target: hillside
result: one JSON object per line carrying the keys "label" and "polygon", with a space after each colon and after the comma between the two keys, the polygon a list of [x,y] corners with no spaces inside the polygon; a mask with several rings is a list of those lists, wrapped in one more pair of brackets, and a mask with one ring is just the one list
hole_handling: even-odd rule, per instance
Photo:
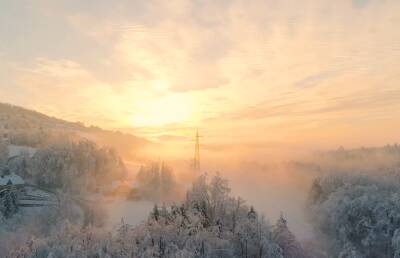
{"label": "hillside", "polygon": [[148,140],[130,134],[117,131],[106,130],[95,126],[86,126],[80,122],[72,122],[48,116],[39,112],[8,104],[0,103],[0,133],[2,138],[6,138],[16,145],[25,145],[33,147],[40,145],[45,145],[51,139],[63,138],[68,137],[73,139],[75,138],[79,139],[84,138],[94,141],[100,145],[110,146],[114,148],[126,159],[135,160],[141,157],[141,152],[152,143]]}

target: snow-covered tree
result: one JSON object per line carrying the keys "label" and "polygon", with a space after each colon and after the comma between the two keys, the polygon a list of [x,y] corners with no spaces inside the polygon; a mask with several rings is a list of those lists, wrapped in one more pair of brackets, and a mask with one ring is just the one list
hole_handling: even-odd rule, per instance
{"label": "snow-covered tree", "polygon": [[303,250],[300,244],[296,239],[292,232],[289,229],[287,225],[287,221],[284,217],[283,214],[281,214],[274,228],[272,233],[272,237],[282,249],[284,257],[298,258],[305,257],[304,251]]}
{"label": "snow-covered tree", "polygon": [[49,188],[57,188],[66,191],[72,191],[77,192],[83,190],[95,191],[98,186],[109,182],[115,179],[121,178],[125,172],[125,168],[123,163],[119,156],[111,149],[97,147],[95,143],[88,141],[81,141],[77,143],[71,142],[65,142],[61,144],[51,145],[45,148],[39,149],[29,161],[27,171],[28,176],[27,179],[38,185]]}
{"label": "snow-covered tree", "polygon": [[19,198],[18,197],[18,193],[16,190],[12,189],[4,189],[0,191],[0,211],[5,218],[9,218],[15,214],[18,210],[19,206],[18,205]]}
{"label": "snow-covered tree", "polygon": [[25,178],[29,176],[28,165],[29,167],[30,158],[29,153],[25,152],[22,152],[21,155],[14,157],[8,161],[8,162],[7,166],[10,172],[15,174],[23,178]]}
{"label": "snow-covered tree", "polygon": [[398,249],[398,235],[396,231],[400,226],[400,207],[398,204],[400,200],[400,189],[397,176],[378,176],[343,175],[339,176],[331,176],[320,179],[314,182],[308,208],[310,219],[320,239],[325,241],[328,248],[328,252],[335,256],[348,257],[393,257],[396,253]]}
{"label": "snow-covered tree", "polygon": [[218,175],[209,180],[204,175],[194,182],[191,190],[187,193],[187,198],[183,204],[164,207],[155,206],[147,221],[134,227],[127,225],[123,220],[114,234],[109,234],[90,227],[82,229],[68,223],[54,235],[38,239],[33,239],[28,245],[12,250],[12,255],[24,257],[34,257],[38,254],[48,257],[110,257],[179,258],[285,258],[285,252],[273,238],[271,227],[256,210],[245,205],[243,200],[234,198],[229,195],[229,187],[227,182]]}
{"label": "snow-covered tree", "polygon": [[8,156],[9,154],[7,146],[1,139],[0,141],[0,167],[5,166],[7,162]]}
{"label": "snow-covered tree", "polygon": [[172,169],[163,163],[153,162],[141,167],[136,177],[138,186],[138,190],[139,194],[142,198],[154,201],[170,202],[177,199],[179,195],[179,186],[176,180]]}

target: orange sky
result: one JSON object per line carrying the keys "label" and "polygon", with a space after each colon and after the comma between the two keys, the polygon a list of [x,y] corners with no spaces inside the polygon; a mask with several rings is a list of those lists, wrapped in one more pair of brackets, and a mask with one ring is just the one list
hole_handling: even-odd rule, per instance
{"label": "orange sky", "polygon": [[400,2],[396,0],[278,1],[274,0],[170,1],[59,1],[41,0],[33,2],[5,0],[0,11],[0,101],[19,105],[72,121],[81,121],[107,128],[117,128],[164,142],[189,142],[196,127],[205,135],[204,145],[211,149],[229,149],[232,144],[240,144],[243,148],[258,149],[274,146],[333,147],[383,144],[399,140],[400,110]]}

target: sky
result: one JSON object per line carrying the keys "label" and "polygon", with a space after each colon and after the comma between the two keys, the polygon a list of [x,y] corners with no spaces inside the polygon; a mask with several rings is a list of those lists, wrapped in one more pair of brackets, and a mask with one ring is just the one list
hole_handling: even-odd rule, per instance
{"label": "sky", "polygon": [[192,139],[196,127],[204,137],[204,146],[216,150],[230,149],[239,143],[244,148],[259,149],[277,146],[304,146],[312,148],[329,148],[341,146],[364,146],[399,142],[400,109],[400,0],[256,0],[252,1],[238,0],[174,0],[68,1],[41,0],[33,1],[2,0],[0,4],[0,101],[21,106],[71,121],[81,121],[86,124],[121,130],[162,142],[186,142]]}

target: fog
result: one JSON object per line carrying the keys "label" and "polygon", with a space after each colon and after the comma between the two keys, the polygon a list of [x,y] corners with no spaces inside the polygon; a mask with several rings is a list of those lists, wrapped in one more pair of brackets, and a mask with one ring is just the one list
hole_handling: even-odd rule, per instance
{"label": "fog", "polygon": [[126,223],[132,225],[137,225],[145,221],[149,215],[149,214],[153,207],[153,203],[148,201],[128,201],[124,199],[119,200],[105,201],[104,205],[106,212],[106,229],[111,230],[123,220]]}
{"label": "fog", "polygon": [[[239,146],[235,149],[231,148],[216,149],[204,147],[201,153],[201,172],[211,176],[218,172],[229,181],[233,196],[241,196],[248,204],[253,206],[263,213],[272,225],[282,213],[288,220],[289,226],[299,240],[308,240],[314,237],[312,228],[306,213],[306,204],[313,181],[320,176],[348,173],[356,175],[360,174],[375,175],[397,166],[400,161],[399,156],[382,147],[374,148],[364,148],[346,149],[342,147],[332,150],[320,150],[297,146],[290,149],[286,146],[276,147],[254,148]],[[191,169],[191,154],[193,150],[193,146],[187,145],[180,150],[172,151],[167,155],[159,155],[158,160],[162,160],[172,167],[182,188],[186,189],[191,186],[191,182],[197,175]],[[131,221],[136,223],[145,218],[151,206],[151,202],[137,205],[133,204],[125,209],[116,209],[121,214],[116,215],[114,210],[113,221],[117,221],[122,217],[132,216]],[[138,167],[131,166],[131,170],[134,174]],[[164,151],[161,147],[160,153]]]}
{"label": "fog", "polygon": [[[118,180],[125,182],[139,192],[145,187],[146,195],[142,195],[138,198],[133,198],[129,195],[107,196],[97,196],[95,205],[76,207],[80,205],[66,203],[62,211],[44,209],[35,214],[22,212],[12,219],[16,221],[11,223],[16,230],[0,248],[4,250],[16,247],[32,236],[40,237],[50,235],[59,231],[64,219],[75,225],[86,224],[89,213],[92,226],[107,232],[118,232],[120,226],[126,224],[138,226],[149,220],[156,203],[160,207],[164,205],[179,204],[186,198],[186,191],[191,188],[193,180],[203,174],[210,178],[217,174],[228,180],[232,196],[239,196],[246,201],[247,205],[255,208],[273,226],[282,214],[287,221],[289,229],[301,243],[313,242],[313,249],[323,248],[325,242],[334,241],[319,231],[319,225],[313,222],[310,218],[309,203],[310,197],[317,178],[327,178],[322,186],[328,189],[338,186],[335,182],[331,187],[328,177],[340,175],[365,176],[378,179],[337,179],[348,180],[351,184],[365,181],[372,184],[376,181],[380,183],[380,175],[386,177],[399,172],[400,158],[399,145],[389,145],[383,147],[347,149],[341,147],[335,150],[319,151],[279,148],[275,151],[273,147],[256,149],[246,148],[239,150],[228,150],[202,149],[201,164],[201,170],[196,172],[191,168],[190,149],[182,149],[180,154],[175,156],[158,155],[155,150],[152,155],[140,160],[123,159],[126,172],[124,177],[117,176]],[[155,165],[160,177],[165,169],[171,173],[174,188],[170,193],[180,193],[166,199],[158,194],[147,194],[153,191],[161,191],[151,185],[141,185],[139,174],[149,163]],[[55,226],[44,223],[42,214],[51,214]],[[1,239],[7,234],[9,229],[5,228],[0,232]],[[313,211],[321,212],[315,202]],[[377,185],[386,188],[386,183],[382,182]],[[336,254],[343,250],[330,250]],[[68,210],[75,205],[72,213]],[[328,209],[335,209],[334,205]],[[324,218],[322,213],[319,217]]]}
{"label": "fog", "polygon": [[[379,248],[397,240],[397,207],[399,177],[400,157],[400,147],[396,145],[352,148],[335,147],[323,148],[319,146],[274,142],[246,143],[239,141],[232,143],[214,142],[206,137],[200,141],[200,170],[193,169],[194,142],[185,138],[178,141],[150,142],[139,143],[136,138],[128,137],[128,144],[124,147],[124,134],[105,132],[80,126],[80,133],[72,133],[72,137],[47,138],[45,132],[41,131],[42,137],[37,138],[21,133],[12,137],[9,145],[0,145],[1,162],[6,165],[2,173],[6,176],[11,174],[20,175],[27,183],[51,189],[61,198],[56,205],[37,209],[25,208],[18,209],[12,193],[3,195],[1,206],[3,224],[0,228],[0,239],[8,239],[0,243],[0,249],[5,251],[17,249],[33,237],[39,245],[62,233],[61,241],[76,234],[83,238],[88,230],[97,230],[103,239],[109,231],[111,236],[120,234],[122,227],[127,224],[132,225],[133,235],[158,229],[152,227],[157,219],[157,213],[178,207],[185,210],[197,219],[208,220],[213,213],[199,216],[198,206],[191,206],[188,200],[203,205],[203,199],[187,195],[194,189],[193,184],[206,175],[209,185],[203,186],[201,194],[210,196],[219,192],[209,183],[215,179],[223,186],[226,178],[230,192],[221,188],[223,198],[221,203],[232,212],[236,196],[246,201],[242,205],[242,223],[251,217],[252,208],[267,221],[266,231],[276,228],[278,224],[287,226],[294,238],[308,252],[328,252],[334,256],[356,252],[375,255],[377,251],[392,254],[395,247]],[[20,193],[22,202],[26,204],[35,193],[27,188]],[[358,232],[359,226],[351,223],[353,216],[359,216],[367,227]],[[371,211],[374,217],[373,221],[380,221],[376,229],[369,224]],[[231,230],[228,225],[232,214],[221,216],[226,222],[226,230]],[[338,228],[349,234],[344,236],[336,234]],[[102,135],[111,139],[100,141],[96,140]],[[64,233],[72,228],[79,230],[72,233]],[[96,137],[84,137],[93,131]],[[357,235],[357,242],[347,236]],[[210,211],[214,206],[210,205],[205,211]],[[388,238],[385,228],[391,230]],[[369,244],[366,249],[360,242]],[[139,145],[131,150],[129,145]],[[206,232],[212,232],[206,227],[202,227]],[[43,199],[42,192],[36,199]],[[310,255],[306,257],[325,257]],[[278,239],[269,239],[273,243]],[[211,237],[207,241],[214,242]],[[113,138],[118,138],[115,144]]]}

